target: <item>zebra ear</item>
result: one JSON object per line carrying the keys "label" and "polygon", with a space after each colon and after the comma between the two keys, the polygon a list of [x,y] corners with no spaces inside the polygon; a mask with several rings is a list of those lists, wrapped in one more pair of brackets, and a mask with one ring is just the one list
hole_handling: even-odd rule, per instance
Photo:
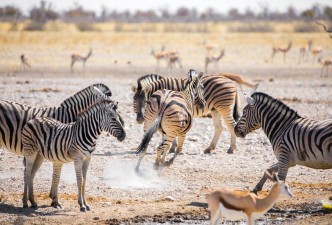
{"label": "zebra ear", "polygon": [[203,76],[203,72],[200,72],[198,76],[198,79],[201,79]]}
{"label": "zebra ear", "polygon": [[135,92],[137,91],[136,85],[135,87],[134,84],[131,88],[132,91]]}
{"label": "zebra ear", "polygon": [[104,93],[99,90],[101,89],[97,89],[99,88],[93,86],[93,89],[96,94],[100,96],[104,96]]}
{"label": "zebra ear", "polygon": [[255,99],[254,99],[248,95],[244,93],[244,96],[246,100],[249,105],[254,105],[255,103]]}

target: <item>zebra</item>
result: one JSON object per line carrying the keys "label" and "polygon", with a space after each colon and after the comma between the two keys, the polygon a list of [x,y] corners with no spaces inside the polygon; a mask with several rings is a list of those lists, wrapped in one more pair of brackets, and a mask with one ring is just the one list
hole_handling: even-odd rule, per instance
{"label": "zebra", "polygon": [[[285,180],[287,175],[288,169],[296,165],[300,165],[316,169],[332,169],[332,120],[317,121],[302,117],[297,112],[286,105],[282,102],[264,93],[258,92],[246,97],[248,104],[244,109],[242,116],[235,127],[236,136],[244,138],[249,133],[261,127],[271,142],[273,150],[278,162],[266,170],[270,173],[277,172],[280,180]],[[257,193],[258,191],[262,190],[263,186],[267,179],[266,175],[264,175],[254,189],[253,192]]]}
{"label": "zebra", "polygon": [[[59,107],[55,107],[37,108],[22,104],[5,100],[0,100],[0,145],[12,152],[18,155],[23,155],[22,138],[22,131],[25,124],[31,119],[37,117],[50,117],[64,123],[68,123],[76,121],[77,115],[102,99],[108,99],[113,94],[105,84],[98,83],[88,86],[71,97],[62,102]],[[123,120],[120,116],[119,118],[123,126],[124,124]],[[25,164],[25,159],[22,163]],[[50,192],[52,194],[52,187]]]}
{"label": "zebra", "polygon": [[[161,164],[161,168],[171,165],[178,154],[182,151],[182,147],[185,139],[186,134],[190,129],[192,125],[194,105],[195,103],[198,108],[204,108],[206,103],[203,94],[203,87],[201,80],[204,73],[200,73],[197,77],[195,70],[191,69],[188,74],[187,83],[184,90],[179,92],[164,89],[156,91],[149,99],[146,110],[145,128],[149,128],[145,133],[136,153],[140,154],[138,162],[136,166],[136,171],[138,171],[141,162],[146,153],[146,149],[154,133],[158,130],[163,133],[163,139],[157,150],[157,158],[153,168],[158,169]],[[178,138],[178,147],[174,155],[169,161],[165,162],[166,155],[172,142],[174,141],[177,136]],[[164,156],[161,158],[162,151]]]}
{"label": "zebra", "polygon": [[[234,127],[239,116],[238,104],[238,91],[234,81],[240,84],[243,84],[255,89],[257,88],[257,85],[245,80],[242,76],[235,74],[225,74],[221,74],[204,76],[201,81],[204,86],[204,97],[207,103],[204,109],[198,109],[195,105],[193,117],[201,117],[211,112],[215,129],[214,135],[209,147],[205,149],[204,153],[209,153],[216,148],[216,146],[223,129],[221,122],[221,117],[223,118],[231,135],[231,143],[227,152],[232,153],[237,149],[236,142],[236,137],[234,133]],[[183,91],[188,79],[174,78],[164,78],[161,76],[153,74],[154,75],[145,75],[137,80],[137,87],[133,86],[131,91],[135,92],[133,99],[133,107],[134,111],[137,115],[136,120],[139,124],[143,123],[144,119],[143,111],[147,98],[152,95],[156,91],[162,89],[167,89],[177,91]]]}
{"label": "zebra", "polygon": [[23,152],[26,159],[26,168],[24,178],[24,184],[23,207],[28,207],[28,194],[32,209],[38,206],[34,200],[33,189],[33,179],[41,163],[46,159],[52,162],[54,170],[52,184],[52,207],[62,207],[58,200],[58,186],[63,163],[74,161],[78,190],[78,202],[80,206],[80,211],[86,211],[91,209],[86,203],[85,194],[85,190],[86,176],[91,157],[96,147],[96,142],[103,130],[116,137],[119,142],[124,141],[126,134],[116,111],[117,104],[110,100],[104,100],[92,106],[85,111],[79,114],[76,122],[66,124],[52,118],[46,117],[38,117],[27,122],[23,129],[22,134]]}
{"label": "zebra", "polygon": [[64,123],[74,122],[76,119],[78,114],[94,104],[104,98],[108,98],[113,95],[107,86],[99,83],[87,87],[61,103],[59,107],[48,107],[40,108],[32,107],[27,105],[6,100],[0,100],[0,145],[12,152],[18,155],[22,155],[21,133],[24,125],[31,119],[37,117],[52,117]]}

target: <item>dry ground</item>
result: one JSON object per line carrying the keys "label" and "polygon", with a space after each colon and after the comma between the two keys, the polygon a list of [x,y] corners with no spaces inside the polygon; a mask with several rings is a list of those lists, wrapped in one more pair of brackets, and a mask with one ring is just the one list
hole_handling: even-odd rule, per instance
{"label": "dry ground", "polygon": [[[252,80],[262,80],[258,90],[278,98],[297,110],[301,115],[316,119],[331,119],[332,74],[327,78],[320,78],[320,66],[309,59],[308,63],[298,64],[298,46],[313,37],[315,43],[324,47],[326,55],[330,54],[331,42],[324,34],[231,34],[203,36],[199,34],[105,34],[87,33],[70,35],[34,33],[5,33],[0,38],[3,44],[0,48],[0,88],[1,98],[36,106],[55,106],[68,97],[83,88],[93,83],[102,82],[108,85],[112,91],[115,100],[119,101],[119,108],[126,124],[127,139],[121,143],[114,138],[105,134],[100,139],[88,173],[87,190],[88,201],[92,211],[80,214],[76,198],[77,192],[73,164],[64,165],[59,189],[60,199],[65,209],[55,209],[50,206],[50,201],[47,197],[51,183],[51,164],[45,161],[35,179],[36,200],[40,207],[36,209],[22,209],[23,175],[22,157],[18,157],[3,148],[0,149],[0,224],[53,224],[57,223],[72,224],[156,224],[160,223],[193,224],[208,224],[208,213],[206,206],[205,194],[218,187],[247,191],[253,188],[267,167],[276,162],[269,142],[261,130],[248,135],[246,139],[238,139],[238,151],[231,155],[226,153],[229,145],[229,134],[225,127],[216,150],[211,156],[203,154],[204,148],[208,146],[213,134],[213,124],[210,118],[196,119],[185,143],[184,154],[179,156],[172,167],[165,170],[158,177],[152,166],[155,156],[154,148],[160,140],[160,135],[155,135],[142,164],[142,172],[138,175],[133,171],[137,158],[132,149],[138,146],[143,134],[141,125],[136,123],[132,107],[130,88],[141,75],[155,72],[155,62],[149,54],[151,47],[159,48],[163,44],[170,48],[178,48],[182,54],[184,69],[171,72],[179,76],[185,76],[187,69],[194,68],[200,71],[203,67],[204,50],[200,44],[203,38],[215,41],[226,48],[226,55],[218,67],[211,67],[211,72],[231,72],[241,74]],[[332,214],[321,210],[321,201],[332,195],[332,170],[315,170],[297,166],[290,169],[287,179],[296,197],[289,200],[280,200],[271,211],[257,224],[332,224]],[[274,64],[270,64],[271,42],[281,43],[290,39],[296,43],[287,58],[287,63],[283,64],[281,55],[277,56]],[[83,53],[93,46],[94,54],[84,71],[79,64],[72,74],[69,69],[69,54],[75,50]],[[29,70],[22,73],[19,69],[18,57],[22,52],[26,54],[33,67]],[[158,72],[163,75],[171,74],[165,69],[161,67]],[[272,183],[267,181],[263,194],[268,190]],[[186,41],[179,38],[184,36],[188,37]]]}

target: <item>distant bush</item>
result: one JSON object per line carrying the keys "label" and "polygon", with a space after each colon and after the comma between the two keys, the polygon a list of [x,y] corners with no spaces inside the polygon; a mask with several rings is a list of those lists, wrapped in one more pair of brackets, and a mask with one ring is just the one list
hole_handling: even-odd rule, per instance
{"label": "distant bush", "polygon": [[208,31],[207,27],[203,24],[187,23],[182,24],[174,23],[166,23],[164,26],[163,31],[166,32],[186,32],[184,33],[208,32]]}
{"label": "distant bush", "polygon": [[96,29],[92,23],[87,22],[85,23],[80,23],[76,24],[77,27],[79,31],[98,31],[98,29]]}
{"label": "distant bush", "polygon": [[294,25],[294,32],[300,32],[302,33],[317,32],[319,31],[319,27],[315,24],[305,23],[302,23]]}
{"label": "distant bush", "polygon": [[274,32],[274,28],[270,25],[266,24],[250,23],[246,23],[248,24],[243,24],[235,26],[230,26],[228,29],[229,32]]}
{"label": "distant bush", "polygon": [[42,31],[43,29],[44,23],[40,22],[32,21],[31,22],[27,24],[24,28],[24,30],[29,31]]}

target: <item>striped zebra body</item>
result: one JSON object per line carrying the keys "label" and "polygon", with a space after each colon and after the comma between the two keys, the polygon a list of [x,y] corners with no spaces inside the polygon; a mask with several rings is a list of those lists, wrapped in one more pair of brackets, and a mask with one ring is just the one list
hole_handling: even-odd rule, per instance
{"label": "striped zebra body", "polygon": [[[296,165],[300,165],[316,169],[332,169],[332,120],[317,121],[302,117],[295,111],[280,101],[275,99],[264,93],[254,93],[251,97],[247,96],[246,98],[249,104],[243,109],[243,114],[235,128],[236,135],[240,137],[244,137],[249,133],[261,127],[271,142],[273,150],[278,162],[269,168],[267,172],[278,172],[278,177],[282,180],[286,179],[288,168]],[[254,192],[260,191],[268,177],[264,176],[255,187]]]}
{"label": "striped zebra body", "polygon": [[[111,96],[111,93],[107,86],[103,84],[95,84],[84,89],[62,102],[59,107],[52,107],[38,108],[19,103],[4,100],[0,100],[0,145],[12,152],[18,155],[22,155],[22,150],[21,133],[24,126],[30,119],[37,117],[51,117],[64,123],[69,123],[75,121],[77,117],[77,115],[102,99]],[[94,87],[101,89],[104,93],[97,91]]]}
{"label": "striped zebra body", "polygon": [[[223,129],[221,122],[221,116],[231,134],[231,143],[227,153],[232,153],[237,148],[236,143],[236,137],[234,133],[234,127],[238,118],[238,96],[236,84],[230,78],[220,75],[209,75],[203,77],[201,81],[204,87],[204,97],[206,101],[206,105],[202,110],[194,105],[193,116],[196,117],[201,117],[211,112],[215,128],[215,132],[212,140],[209,146],[205,151],[205,153],[209,153],[216,148],[216,145],[219,139]],[[163,78],[151,83],[145,82],[141,84],[144,77],[138,81],[138,84],[133,103],[134,107],[134,111],[137,115],[137,122],[142,123],[144,119],[143,109],[145,105],[146,99],[151,98],[154,92],[161,89],[167,89],[176,91],[180,91],[184,90],[187,80],[188,79],[174,78]],[[160,108],[160,106],[155,106],[156,108]]]}
{"label": "striped zebra body", "polygon": [[[203,86],[200,81],[203,74],[196,76],[195,70],[189,70],[189,78],[186,86],[184,90],[179,92],[164,89],[157,91],[153,94],[154,98],[150,98],[146,108],[146,118],[144,126],[147,130],[136,153],[141,153],[136,168],[138,170],[142,159],[146,153],[146,149],[154,133],[158,130],[163,134],[163,139],[157,150],[157,157],[155,165],[156,170],[161,165],[162,167],[171,165],[176,157],[182,150],[182,149],[186,134],[190,129],[192,125],[194,105],[195,101],[198,107],[205,108],[205,101],[203,95]],[[170,145],[178,137],[178,147],[173,157],[167,162],[165,162],[167,152],[168,152]],[[160,102],[157,104],[150,103],[150,100],[153,101],[155,100]],[[154,105],[162,106],[158,108],[153,108]],[[164,156],[161,158],[162,151]]]}
{"label": "striped zebra body", "polygon": [[25,183],[24,187],[23,206],[27,208],[27,192],[29,192],[29,197],[32,207],[38,206],[34,200],[33,191],[33,179],[44,158],[52,162],[54,170],[52,184],[52,206],[57,207],[61,207],[58,201],[58,197],[57,193],[61,170],[63,163],[74,161],[75,169],[77,177],[78,193],[78,200],[82,211],[89,210],[89,206],[86,203],[84,195],[86,175],[91,156],[95,149],[97,140],[103,130],[110,133],[120,141],[124,140],[125,136],[125,132],[116,110],[116,104],[109,100],[105,100],[92,106],[84,112],[78,115],[77,121],[72,123],[66,124],[60,122],[52,118],[44,117],[40,117],[32,119],[24,126],[22,134],[23,152],[26,159]]}

